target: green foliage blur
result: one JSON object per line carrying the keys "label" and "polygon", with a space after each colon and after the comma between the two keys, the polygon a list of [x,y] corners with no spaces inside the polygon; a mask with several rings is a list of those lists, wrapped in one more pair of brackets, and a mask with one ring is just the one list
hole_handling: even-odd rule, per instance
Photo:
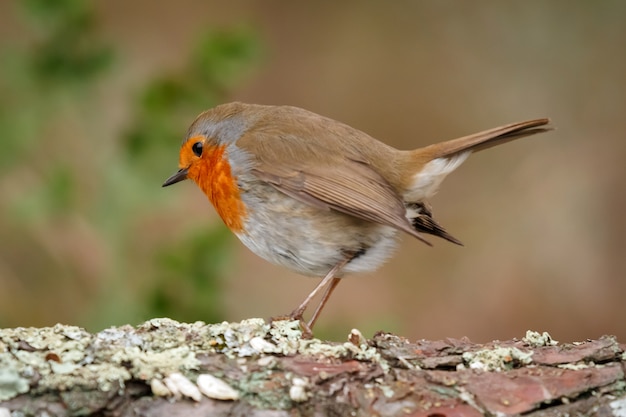
{"label": "green foliage blur", "polygon": [[194,51],[176,73],[161,74],[141,85],[132,105],[131,121],[122,132],[109,129],[103,88],[107,80],[125,67],[113,47],[99,36],[92,2],[79,0],[25,0],[20,3],[24,27],[29,32],[19,44],[0,49],[0,195],[0,326],[37,326],[65,322],[95,329],[116,324],[133,323],[161,315],[180,320],[221,321],[220,277],[229,256],[229,235],[224,227],[211,225],[199,218],[191,231],[164,222],[177,204],[172,193],[161,188],[164,176],[176,169],[178,148],[189,122],[195,115],[225,99],[231,89],[249,75],[260,60],[261,46],[254,31],[247,27],[210,31],[199,38]]}

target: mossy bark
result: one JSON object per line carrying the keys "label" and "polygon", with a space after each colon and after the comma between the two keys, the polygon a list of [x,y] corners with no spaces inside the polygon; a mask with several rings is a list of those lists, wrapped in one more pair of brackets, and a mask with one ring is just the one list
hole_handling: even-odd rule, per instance
{"label": "mossy bark", "polygon": [[5,329],[0,331],[0,417],[19,411],[24,416],[183,416],[440,416],[525,415],[535,416],[564,415],[626,415],[625,348],[612,337],[570,344],[557,344],[547,335],[530,332],[521,340],[474,344],[467,340],[423,341],[413,342],[391,334],[381,333],[366,341],[358,331],[353,331],[344,344],[302,339],[298,322],[280,321],[269,324],[260,319],[210,325],[199,323],[186,324],[167,319],[154,319],[137,327],[123,326],[92,334],[73,326]]}

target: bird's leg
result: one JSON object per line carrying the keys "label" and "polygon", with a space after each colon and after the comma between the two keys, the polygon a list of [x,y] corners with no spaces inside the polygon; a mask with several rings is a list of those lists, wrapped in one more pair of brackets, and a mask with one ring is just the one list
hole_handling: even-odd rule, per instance
{"label": "bird's leg", "polygon": [[[289,315],[290,319],[299,320],[303,326],[304,330],[304,336],[310,337],[312,334],[311,327],[315,322],[328,298],[338,283],[340,279],[334,276],[355,256],[351,255],[346,257],[336,264],[310,293],[300,305]],[[329,286],[316,310],[310,323],[306,324],[303,320],[303,315],[309,304],[321,289],[327,285]]]}
{"label": "bird's leg", "polygon": [[330,297],[330,296],[336,287],[340,283],[341,278],[334,277],[328,286],[321,300],[313,314],[312,317],[308,323],[308,329],[312,329],[320,314],[326,303]]}

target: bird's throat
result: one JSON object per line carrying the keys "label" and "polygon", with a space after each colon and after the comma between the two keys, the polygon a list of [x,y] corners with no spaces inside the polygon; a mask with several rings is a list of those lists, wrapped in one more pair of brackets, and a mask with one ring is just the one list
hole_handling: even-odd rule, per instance
{"label": "bird's throat", "polygon": [[225,155],[225,146],[217,146],[205,150],[201,159],[191,166],[189,169],[188,177],[194,181],[207,196],[226,225],[235,233],[243,231],[243,223],[246,213],[245,207],[241,201],[239,189],[236,180],[232,174],[231,167]]}

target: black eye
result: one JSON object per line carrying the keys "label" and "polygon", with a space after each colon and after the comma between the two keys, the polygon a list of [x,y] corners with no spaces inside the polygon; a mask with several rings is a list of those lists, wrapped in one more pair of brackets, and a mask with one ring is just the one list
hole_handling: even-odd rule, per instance
{"label": "black eye", "polygon": [[192,145],[192,150],[195,155],[199,157],[202,155],[203,147],[203,143],[201,142],[197,142]]}

